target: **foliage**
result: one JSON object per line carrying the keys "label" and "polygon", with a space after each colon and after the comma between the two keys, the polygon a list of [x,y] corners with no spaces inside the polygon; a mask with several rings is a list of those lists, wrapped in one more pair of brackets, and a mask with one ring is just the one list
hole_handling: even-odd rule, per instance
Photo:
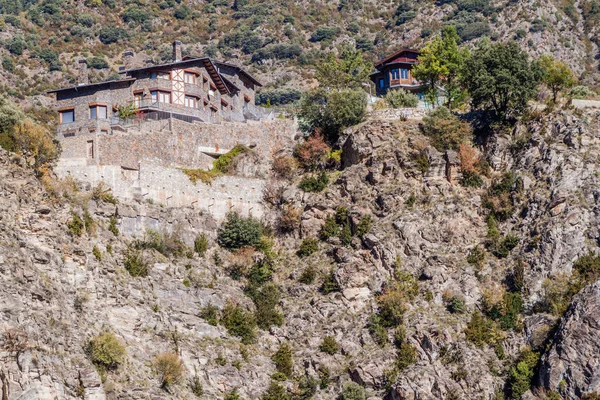
{"label": "foliage", "polygon": [[447,305],[447,309],[452,313],[460,314],[464,314],[466,311],[466,302],[464,297],[459,295],[454,295],[456,296],[452,296]]}
{"label": "foliage", "polygon": [[483,184],[483,180],[481,176],[476,172],[472,171],[463,171],[462,174],[461,181],[460,179],[460,184],[465,187],[470,187],[479,188],[484,185]]}
{"label": "foliage", "polygon": [[333,269],[332,269],[329,274],[326,275],[322,285],[321,288],[322,293],[326,295],[332,292],[336,292],[340,290],[340,287],[335,277],[335,274]]}
{"label": "foliage", "polygon": [[308,285],[313,283],[316,277],[316,270],[314,266],[310,265],[309,266],[305,268],[299,278],[299,282],[303,283]]}
{"label": "foliage", "polygon": [[297,250],[297,255],[300,257],[306,257],[314,253],[319,250],[319,242],[316,238],[312,237],[307,237],[303,239],[303,240],[298,251]]}
{"label": "foliage", "polygon": [[169,352],[158,354],[155,358],[153,367],[160,380],[162,388],[167,388],[178,383],[182,380],[184,373],[184,366],[178,355],[176,353]]}
{"label": "foliage", "polygon": [[463,65],[469,54],[467,48],[458,48],[459,37],[454,26],[448,26],[444,28],[441,36],[437,36],[424,47],[419,56],[419,63],[413,68],[412,72],[415,77],[426,84],[426,97],[431,104],[438,104],[438,86],[443,85],[446,97],[446,106],[450,109],[464,100],[465,96],[464,90],[460,86],[459,82]]}
{"label": "foliage", "polygon": [[320,232],[320,238],[325,241],[332,237],[338,236],[340,231],[339,227],[336,221],[335,215],[328,215],[325,220],[325,222],[322,226]]}
{"label": "foliage", "polygon": [[117,369],[120,364],[122,364],[126,356],[126,350],[124,345],[113,333],[106,331],[90,340],[87,351],[91,360],[95,365],[103,370],[112,370]]}
{"label": "foliage", "polygon": [[233,149],[226,153],[219,156],[213,163],[213,167],[215,170],[225,174],[231,172],[234,165],[234,161],[236,157],[250,150],[246,147],[238,144]]}
{"label": "foliage", "polygon": [[317,193],[322,191],[326,188],[329,183],[329,176],[326,171],[322,171],[316,175],[311,175],[303,177],[299,184],[299,188],[306,192],[312,192]]}
{"label": "foliage", "polygon": [[290,88],[278,88],[276,89],[262,89],[256,93],[256,105],[262,105],[269,104],[274,106],[277,105],[284,105],[293,103],[299,101],[302,93],[298,89]]}
{"label": "foliage", "polygon": [[363,83],[369,83],[369,75],[373,67],[371,63],[365,60],[361,51],[355,50],[347,46],[342,49],[338,59],[333,53],[329,53],[324,60],[317,65],[315,77],[319,82],[320,88],[327,88],[335,90],[360,89]]}
{"label": "foliage", "polygon": [[563,62],[555,59],[549,55],[542,55],[539,61],[543,73],[542,78],[542,82],[546,84],[553,94],[553,102],[556,104],[558,93],[566,89],[569,89],[575,85],[576,79],[570,68]]}
{"label": "foliage", "polygon": [[484,41],[472,54],[466,61],[461,73],[462,84],[468,91],[471,97],[471,103],[474,108],[494,111],[497,118],[505,120],[523,113],[527,106],[527,102],[537,94],[537,84],[541,77],[540,69],[536,63],[530,62],[527,55],[515,42],[503,43],[491,43]]}
{"label": "foliage", "polygon": [[282,208],[281,213],[278,224],[279,228],[282,232],[292,232],[299,228],[300,224],[301,211],[291,205],[288,204]]}
{"label": "foliage", "polygon": [[478,347],[482,347],[486,344],[495,345],[502,337],[501,333],[498,332],[494,322],[488,319],[478,311],[475,311],[471,316],[471,318],[467,325],[465,331],[466,339]]}
{"label": "foliage", "polygon": [[592,97],[593,97],[597,94],[594,92],[586,86],[577,86],[573,88],[572,88],[570,92],[570,96],[575,99],[586,99]]}
{"label": "foliage", "polygon": [[341,398],[344,400],[365,400],[366,396],[364,388],[358,384],[351,381],[344,384],[342,390],[342,394]]}
{"label": "foliage", "polygon": [[96,260],[101,261],[102,261],[102,254],[99,248],[95,245],[94,246],[92,250],[92,253],[96,259]]}
{"label": "foliage", "polygon": [[335,26],[319,26],[312,35],[310,39],[312,42],[329,41],[331,40],[339,33],[340,29]]}
{"label": "foliage", "polygon": [[71,220],[67,221],[67,226],[69,230],[73,236],[80,236],[83,234],[84,228],[84,223],[83,221],[77,214],[73,213],[72,216]]}
{"label": "foliage", "polygon": [[467,262],[472,265],[476,266],[479,268],[481,268],[485,259],[485,251],[482,247],[478,245],[470,250],[467,256]]}
{"label": "foliage", "polygon": [[345,89],[327,91],[321,88],[310,91],[304,94],[300,102],[298,115],[302,124],[302,128],[306,131],[313,132],[317,130],[322,131],[330,142],[336,141],[342,130],[349,126],[356,125],[363,121],[366,115],[367,97],[365,92],[361,90]]}
{"label": "foliage", "polygon": [[276,370],[281,373],[285,375],[286,377],[291,378],[293,374],[293,366],[292,351],[291,346],[287,343],[282,343],[277,351],[271,358],[275,365]]}
{"label": "foliage", "polygon": [[331,148],[325,142],[324,137],[317,132],[312,134],[302,143],[296,146],[294,150],[294,155],[298,160],[301,166],[307,169],[313,169],[321,165],[326,159],[327,155],[331,152]]}
{"label": "foliage", "polygon": [[402,342],[398,350],[398,356],[396,361],[395,366],[399,371],[402,371],[417,361],[417,352],[414,346],[406,342]]}
{"label": "foliage", "polygon": [[402,291],[393,289],[385,292],[377,298],[377,303],[379,307],[378,315],[380,318],[381,325],[385,327],[395,327],[402,324],[404,314],[406,311],[406,299],[405,295]]}
{"label": "foliage", "polygon": [[100,29],[98,37],[100,41],[105,44],[109,44],[116,43],[119,41],[128,37],[128,33],[124,28],[120,28],[113,25],[108,25]]}
{"label": "foliage", "polygon": [[119,234],[119,232],[117,226],[117,219],[113,216],[112,215],[109,219],[109,225],[108,229],[114,236],[118,236]]}
{"label": "foliage", "polygon": [[[58,158],[59,152],[58,144],[54,141],[54,135],[46,128],[30,119],[24,117],[21,111],[13,104],[0,96],[0,146],[10,151],[32,158],[33,162],[33,167],[37,170],[46,165],[53,162]],[[8,109],[11,107],[15,107],[15,109]]]}
{"label": "foliage", "polygon": [[147,229],[144,234],[143,238],[137,240],[133,243],[135,248],[139,250],[148,249],[153,249],[166,256],[181,256],[187,253],[188,249],[183,242],[177,235],[176,233],[162,233],[151,229]]}
{"label": "foliage", "polygon": [[106,61],[104,57],[102,57],[94,56],[87,59],[86,62],[89,67],[95,69],[101,69],[108,68],[109,66],[108,62]]}
{"label": "foliage", "polygon": [[228,301],[222,312],[222,316],[220,323],[227,329],[230,334],[241,338],[242,344],[249,344],[254,342],[256,338],[256,319],[253,314],[237,304]]}
{"label": "foliage", "polygon": [[224,397],[224,400],[241,400],[241,396],[238,393],[238,389],[237,387],[235,388],[229,392],[228,391]]}
{"label": "foliage", "polygon": [[213,326],[217,325],[219,321],[218,308],[210,303],[208,303],[205,307],[201,308],[199,313],[199,317],[204,319],[207,323]]}
{"label": "foliage", "polygon": [[406,107],[417,107],[419,100],[417,96],[402,89],[396,90],[390,90],[386,93],[385,98],[386,103],[391,107],[396,109]]}
{"label": "foliage", "polygon": [[283,322],[283,314],[275,307],[279,304],[281,296],[281,291],[275,283],[270,282],[260,287],[253,286],[249,286],[246,290],[247,295],[253,300],[256,310],[254,315],[257,322],[258,327],[264,330],[268,330],[272,326],[280,326]]}
{"label": "foliage", "polygon": [[600,255],[594,253],[590,251],[586,254],[580,257],[574,262],[573,267],[581,277],[586,283],[590,283],[596,281],[600,276]]}
{"label": "foliage", "polygon": [[195,252],[201,256],[205,255],[209,245],[208,240],[205,234],[203,233],[202,233],[198,236],[197,236],[194,242],[194,248]]}
{"label": "foliage", "polygon": [[332,355],[336,354],[339,350],[339,345],[333,336],[326,336],[323,340],[320,345],[320,350],[330,355]]}
{"label": "foliage", "polygon": [[527,347],[521,354],[518,359],[516,365],[511,368],[509,372],[508,386],[509,386],[511,395],[513,399],[521,399],[522,396],[532,385],[540,355]]}
{"label": "foliage", "polygon": [[261,396],[260,400],[291,400],[291,398],[284,387],[280,385],[275,382],[271,382],[266,392]]}
{"label": "foliage", "polygon": [[129,246],[126,251],[125,255],[124,264],[124,268],[128,271],[131,276],[136,277],[144,277],[148,276],[149,270],[149,263],[144,258],[141,252],[133,247],[134,246]]}
{"label": "foliage", "polygon": [[358,237],[362,237],[369,233],[372,227],[372,219],[371,215],[363,215],[360,219],[355,232]]}
{"label": "foliage", "polygon": [[245,246],[254,246],[258,244],[263,233],[264,229],[261,223],[256,219],[250,216],[246,218],[241,216],[236,212],[231,212],[227,214],[226,219],[219,229],[218,234],[218,242],[223,247],[231,250],[235,250]]}
{"label": "foliage", "polygon": [[467,123],[460,120],[458,117],[451,113],[449,109],[443,106],[436,108],[425,116],[420,127],[423,132],[426,136],[430,137],[432,145],[442,152],[448,149],[458,150],[461,145],[469,141],[473,135],[471,126]]}

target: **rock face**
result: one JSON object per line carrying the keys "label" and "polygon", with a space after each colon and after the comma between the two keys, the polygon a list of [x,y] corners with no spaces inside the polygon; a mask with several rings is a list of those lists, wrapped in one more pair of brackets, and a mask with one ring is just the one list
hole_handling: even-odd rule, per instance
{"label": "rock face", "polygon": [[600,392],[600,281],[587,287],[576,297],[564,316],[556,332],[552,345],[541,361],[539,384],[546,389],[557,391],[566,399],[579,399],[585,393]]}

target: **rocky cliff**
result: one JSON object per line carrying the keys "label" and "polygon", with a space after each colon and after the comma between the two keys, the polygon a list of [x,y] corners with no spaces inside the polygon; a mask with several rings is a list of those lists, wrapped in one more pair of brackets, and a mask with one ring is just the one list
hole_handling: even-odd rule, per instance
{"label": "rocky cliff", "polygon": [[[339,170],[331,173],[329,186],[321,193],[307,193],[296,187],[300,176],[285,179],[272,176],[266,197],[271,205],[263,223],[272,226],[273,246],[229,252],[216,244],[218,224],[206,213],[190,208],[168,208],[153,204],[116,202],[100,190],[89,191],[70,183],[41,183],[18,156],[0,152],[0,386],[5,399],[75,399],[222,398],[236,388],[242,399],[259,399],[276,382],[283,390],[276,399],[335,399],[352,380],[365,390],[369,399],[488,399],[557,396],[572,400],[597,389],[597,285],[593,268],[600,235],[598,231],[600,112],[563,111],[532,116],[504,134],[491,137],[480,149],[482,172],[481,185],[464,185],[460,159],[454,151],[438,152],[413,121],[369,121],[348,131]],[[126,350],[118,363],[102,365],[89,348],[102,333],[110,332]],[[166,386],[156,359],[171,353],[183,363],[181,378]],[[238,304],[238,328],[254,317],[259,324],[254,341],[230,324],[232,304]],[[148,267],[147,275],[132,277],[132,253]],[[279,357],[283,343],[291,346],[291,367],[283,368]],[[258,278],[247,270],[267,274],[259,288],[251,286]],[[147,229],[162,237],[160,246],[153,244]],[[196,243],[199,236],[209,239],[206,252]],[[259,299],[276,298],[269,309]],[[590,283],[569,305],[570,298]],[[282,228],[283,216],[293,219]]]}

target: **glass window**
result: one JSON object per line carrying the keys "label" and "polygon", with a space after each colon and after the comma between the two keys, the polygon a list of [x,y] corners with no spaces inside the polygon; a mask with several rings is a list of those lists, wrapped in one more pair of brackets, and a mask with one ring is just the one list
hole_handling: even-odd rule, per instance
{"label": "glass window", "polygon": [[192,73],[188,72],[185,72],[184,75],[184,79],[185,83],[191,84],[195,84],[196,82],[196,75]]}
{"label": "glass window", "polygon": [[408,70],[406,69],[401,69],[401,75],[402,79],[408,79]]}
{"label": "glass window", "polygon": [[170,74],[171,73],[165,72],[152,72],[151,74],[151,78],[154,79],[164,79],[169,80],[171,79]]}
{"label": "glass window", "polygon": [[106,119],[107,117],[107,106],[90,106],[90,119]]}
{"label": "glass window", "polygon": [[188,96],[186,95],[184,100],[184,104],[186,107],[195,108],[196,108],[196,98],[192,96]]}
{"label": "glass window", "polygon": [[171,93],[167,92],[159,91],[158,94],[158,101],[161,103],[171,103]]}
{"label": "glass window", "polygon": [[135,94],[134,95],[134,106],[137,108],[141,107],[142,103],[142,93],[137,93]]}
{"label": "glass window", "polygon": [[67,123],[71,123],[75,121],[74,109],[70,109],[72,110],[66,110],[60,111],[60,122],[64,124]]}
{"label": "glass window", "polygon": [[93,107],[90,107],[90,119],[97,119],[97,110],[95,106],[91,106]]}
{"label": "glass window", "polygon": [[391,71],[392,79],[395,80],[399,79],[399,70],[397,69],[392,69]]}
{"label": "glass window", "polygon": [[158,91],[152,91],[151,94],[152,98],[152,102],[154,103],[158,102]]}
{"label": "glass window", "polygon": [[107,117],[107,106],[98,106],[98,111],[97,111],[99,120],[100,119],[106,119]]}
{"label": "glass window", "polygon": [[379,81],[379,86],[380,88],[384,88],[385,86],[385,80],[382,78],[380,78]]}

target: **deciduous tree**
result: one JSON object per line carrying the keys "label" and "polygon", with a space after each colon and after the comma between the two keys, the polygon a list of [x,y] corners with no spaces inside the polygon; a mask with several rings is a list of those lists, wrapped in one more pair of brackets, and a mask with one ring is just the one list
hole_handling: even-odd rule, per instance
{"label": "deciduous tree", "polygon": [[552,92],[553,96],[553,102],[556,103],[558,94],[562,90],[571,88],[575,85],[576,79],[571,70],[564,62],[555,59],[549,55],[544,55],[540,57],[539,62],[543,72],[543,76],[542,80]]}

